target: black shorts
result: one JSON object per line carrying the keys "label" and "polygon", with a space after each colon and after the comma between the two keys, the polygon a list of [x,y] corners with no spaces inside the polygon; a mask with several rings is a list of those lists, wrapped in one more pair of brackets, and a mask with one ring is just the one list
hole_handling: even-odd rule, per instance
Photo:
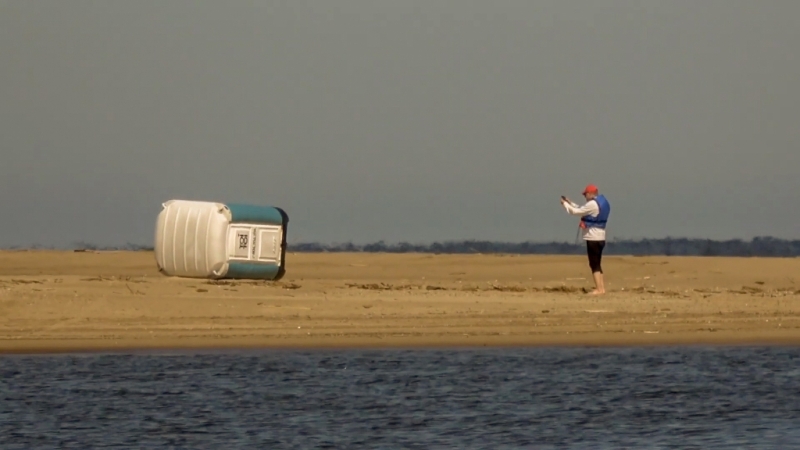
{"label": "black shorts", "polygon": [[603,250],[605,246],[605,241],[586,241],[587,245],[587,251],[589,262],[590,267],[593,273],[603,273],[601,262]]}

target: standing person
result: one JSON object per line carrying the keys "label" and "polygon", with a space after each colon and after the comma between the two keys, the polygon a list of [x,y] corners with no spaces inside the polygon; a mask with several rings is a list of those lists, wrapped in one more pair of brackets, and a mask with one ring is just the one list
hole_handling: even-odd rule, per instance
{"label": "standing person", "polygon": [[583,238],[586,242],[589,262],[596,288],[591,294],[596,295],[605,293],[603,274],[601,263],[602,255],[606,240],[606,227],[610,212],[610,205],[604,196],[599,194],[597,186],[590,184],[585,189],[583,193],[587,203],[580,207],[565,197],[561,199],[562,204],[569,214],[581,216],[580,226],[582,231]]}

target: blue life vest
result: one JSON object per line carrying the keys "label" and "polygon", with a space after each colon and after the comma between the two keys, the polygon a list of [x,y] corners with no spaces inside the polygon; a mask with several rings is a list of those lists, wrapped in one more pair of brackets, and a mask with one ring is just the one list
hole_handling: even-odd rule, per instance
{"label": "blue life vest", "polygon": [[594,200],[596,201],[599,207],[599,213],[595,218],[588,215],[583,217],[581,220],[582,224],[582,228],[589,228],[593,227],[598,228],[605,229],[607,224],[611,208],[609,203],[603,195],[598,195]]}

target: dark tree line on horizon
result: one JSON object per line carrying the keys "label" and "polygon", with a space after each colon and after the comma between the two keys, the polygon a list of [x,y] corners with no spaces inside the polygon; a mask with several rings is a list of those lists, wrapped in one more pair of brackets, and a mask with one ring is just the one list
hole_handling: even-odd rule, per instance
{"label": "dark tree line on horizon", "polygon": [[[786,240],[769,237],[758,237],[748,241],[740,240],[729,240],[721,241],[706,239],[673,238],[609,241],[606,247],[606,254],[617,255],[656,256],[725,256],[748,257],[800,257],[800,240]],[[407,243],[387,244],[381,241],[376,243],[358,245],[351,243],[327,245],[316,243],[305,243],[289,244],[288,250],[294,252],[325,252],[408,253],[472,254],[483,253],[572,255],[585,253],[585,245],[565,242],[525,242],[519,243],[471,240],[464,241],[438,242],[430,244],[415,244]]]}
{"label": "dark tree line on horizon", "polygon": [[[678,238],[626,240],[613,240],[608,242],[605,253],[611,255],[657,256],[719,256],[742,257],[800,257],[800,240],[788,240],[770,237],[757,237],[750,240],[721,240]],[[333,253],[352,252],[375,253],[482,254],[576,255],[585,253],[584,243],[556,242],[508,242],[472,240],[437,242],[429,244],[414,244],[405,242],[390,244],[381,241],[368,244],[343,243],[337,244],[307,243],[289,243],[286,251],[300,253],[329,252]],[[104,251],[118,250],[137,251],[153,251],[152,245],[128,244],[120,246],[103,246],[82,242],[73,244],[72,249]],[[54,247],[30,246],[28,247],[10,247],[7,249],[54,249]]]}

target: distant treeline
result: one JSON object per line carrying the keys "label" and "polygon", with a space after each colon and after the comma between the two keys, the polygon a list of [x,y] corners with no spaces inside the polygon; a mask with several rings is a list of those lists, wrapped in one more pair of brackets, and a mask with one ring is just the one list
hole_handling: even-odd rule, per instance
{"label": "distant treeline", "polygon": [[[646,256],[650,255],[677,256],[724,256],[747,257],[800,257],[800,240],[787,240],[769,237],[758,237],[751,240],[729,240],[721,241],[705,239],[671,238],[609,241],[606,247],[606,254]],[[494,253],[511,254],[576,255],[585,253],[585,245],[565,242],[523,242],[519,243],[475,240],[436,242],[429,244],[413,244],[404,242],[393,244],[388,244],[382,241],[369,244],[352,244],[289,243],[287,251],[301,253],[328,252],[403,253],[466,254],[490,254]],[[120,246],[102,246],[81,242],[72,245],[75,250],[102,251],[122,250],[127,251],[153,251],[152,245],[127,244]],[[53,247],[32,246],[24,248],[35,249],[44,249]]]}
{"label": "distant treeline", "polygon": [[[649,255],[682,256],[794,257],[800,256],[800,240],[786,240],[768,237],[758,237],[749,241],[739,240],[718,241],[705,239],[670,238],[658,239],[620,240],[607,242],[605,254],[648,256]],[[409,243],[387,244],[383,242],[361,245],[351,243],[330,245],[315,243],[298,243],[289,245],[288,251],[296,252],[355,252],[469,254],[479,253],[488,254],[494,253],[515,254],[546,254],[563,255],[584,254],[586,250],[583,244],[560,242],[528,242],[516,243],[489,241],[467,240],[450,242],[437,242],[430,244],[413,244]]]}

